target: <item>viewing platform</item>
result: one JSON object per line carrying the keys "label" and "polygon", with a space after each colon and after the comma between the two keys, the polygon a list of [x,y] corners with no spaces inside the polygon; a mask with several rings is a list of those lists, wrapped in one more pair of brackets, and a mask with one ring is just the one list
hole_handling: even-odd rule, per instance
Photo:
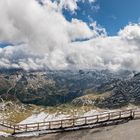
{"label": "viewing platform", "polygon": [[77,130],[83,129],[100,127],[108,125],[114,125],[122,122],[131,120],[132,119],[139,119],[140,117],[140,110],[137,110],[132,109],[128,110],[123,110],[111,112],[101,113],[95,115],[89,116],[72,118],[60,120],[41,122],[37,123],[19,124],[14,124],[13,122],[9,122],[4,120],[0,120],[0,130],[6,132],[11,133],[12,135],[24,133],[35,132],[39,132],[40,134],[44,133],[45,134],[51,133],[68,131]]}

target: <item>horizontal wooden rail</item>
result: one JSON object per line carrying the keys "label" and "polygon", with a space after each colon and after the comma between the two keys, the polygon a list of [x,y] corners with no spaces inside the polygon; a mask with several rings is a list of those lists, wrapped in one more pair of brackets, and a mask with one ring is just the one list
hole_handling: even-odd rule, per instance
{"label": "horizontal wooden rail", "polygon": [[137,110],[131,109],[129,110],[123,110],[110,112],[100,113],[95,115],[82,117],[78,117],[66,119],[52,121],[32,123],[26,124],[15,124],[12,122],[7,122],[3,120],[0,120],[0,125],[2,125],[13,130],[13,133],[18,133],[29,132],[45,130],[56,130],[68,128],[80,127],[87,126],[93,124],[97,124],[99,123],[121,119],[130,118],[140,117],[140,110]]}

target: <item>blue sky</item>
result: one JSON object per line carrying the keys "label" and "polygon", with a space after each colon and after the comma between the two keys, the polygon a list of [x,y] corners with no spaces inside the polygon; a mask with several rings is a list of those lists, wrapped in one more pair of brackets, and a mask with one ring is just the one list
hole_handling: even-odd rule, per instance
{"label": "blue sky", "polygon": [[9,45],[13,45],[11,43],[5,42],[0,42],[0,47],[3,48]]}
{"label": "blue sky", "polygon": [[91,18],[92,19],[102,26],[107,30],[108,35],[116,35],[119,30],[130,23],[138,23],[140,19],[140,0],[97,0],[95,4],[91,4],[87,2],[85,3],[79,2],[78,5],[79,9],[76,12],[76,14],[72,14],[67,11],[64,11],[64,13],[65,17],[69,20],[71,20],[71,18],[77,18],[82,20],[88,23],[91,22]]}

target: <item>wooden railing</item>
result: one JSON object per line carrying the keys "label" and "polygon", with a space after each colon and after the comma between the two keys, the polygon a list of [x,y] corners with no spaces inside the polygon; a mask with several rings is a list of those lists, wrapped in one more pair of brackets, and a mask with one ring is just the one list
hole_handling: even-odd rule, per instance
{"label": "wooden railing", "polygon": [[100,123],[101,124],[105,122],[107,122],[111,121],[124,119],[129,118],[133,119],[136,118],[140,117],[140,110],[123,110],[119,111],[116,111],[112,112],[102,113],[90,116],[82,117],[73,118],[60,120],[51,121],[43,122],[34,123],[24,124],[14,124],[10,122],[2,121],[0,121],[0,124],[8,128],[14,132],[12,132],[13,134],[17,133],[30,132],[46,130],[46,131],[55,130],[60,130],[76,128],[81,128],[85,126],[93,125],[93,124],[95,125]]}
{"label": "wooden railing", "polygon": [[14,128],[15,123],[10,121],[2,120],[0,120],[0,125],[8,128]]}

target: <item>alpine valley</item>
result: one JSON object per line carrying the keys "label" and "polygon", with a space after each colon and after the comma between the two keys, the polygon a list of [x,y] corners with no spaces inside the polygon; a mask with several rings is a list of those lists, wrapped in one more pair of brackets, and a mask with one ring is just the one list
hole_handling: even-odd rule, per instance
{"label": "alpine valley", "polygon": [[123,107],[136,106],[140,105],[140,87],[139,89],[140,81],[140,74],[136,72],[132,71],[127,71],[123,70],[115,72],[116,71],[102,70],[64,70],[54,71],[50,70],[44,71],[25,71],[21,69],[0,69],[0,104],[1,116],[13,121],[19,122],[27,118],[36,112],[42,112],[46,111],[49,113],[51,112],[64,113],[72,114],[74,109],[76,113],[80,108],[80,113],[82,108],[84,113],[91,110],[91,108],[96,110],[101,109],[115,109]]}

